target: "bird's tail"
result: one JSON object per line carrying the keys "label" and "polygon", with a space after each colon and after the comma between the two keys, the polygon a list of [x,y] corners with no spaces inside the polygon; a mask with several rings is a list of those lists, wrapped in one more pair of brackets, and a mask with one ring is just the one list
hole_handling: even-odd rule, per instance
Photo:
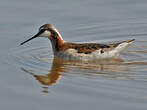
{"label": "bird's tail", "polygon": [[128,40],[124,41],[124,42],[131,43],[134,41],[135,41],[135,39],[132,39]]}
{"label": "bird's tail", "polygon": [[124,50],[128,45],[132,43],[135,39],[131,39],[129,40],[128,40],[121,42],[116,46],[114,50],[118,52],[118,53]]}

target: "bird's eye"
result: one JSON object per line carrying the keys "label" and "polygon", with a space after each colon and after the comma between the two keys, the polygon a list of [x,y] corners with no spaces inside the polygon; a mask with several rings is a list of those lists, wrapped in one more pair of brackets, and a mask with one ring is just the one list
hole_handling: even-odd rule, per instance
{"label": "bird's eye", "polygon": [[39,28],[39,31],[43,29],[44,28]]}
{"label": "bird's eye", "polygon": [[45,32],[44,31],[47,29],[40,28],[39,27],[39,31]]}

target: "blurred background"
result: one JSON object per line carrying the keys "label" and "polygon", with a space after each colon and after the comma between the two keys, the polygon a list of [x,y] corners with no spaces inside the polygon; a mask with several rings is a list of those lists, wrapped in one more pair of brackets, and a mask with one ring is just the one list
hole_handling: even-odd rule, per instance
{"label": "blurred background", "polygon": [[[53,110],[73,110],[77,109],[82,110],[87,110],[91,109],[94,110],[98,109],[105,110],[112,110],[117,109],[122,110],[126,109],[131,110],[146,110],[147,96],[147,43],[147,0],[69,0],[24,0],[0,0],[0,44],[0,89],[0,110],[42,110],[46,109]],[[33,40],[22,46],[19,46],[20,43],[33,36],[38,30],[40,26],[47,23],[53,24],[59,31],[65,41],[74,42],[96,42],[101,43],[126,40],[134,38],[137,40],[117,59],[112,59],[112,61],[107,61],[97,64],[66,62],[59,61],[54,59],[50,42],[48,39],[38,38]]]}

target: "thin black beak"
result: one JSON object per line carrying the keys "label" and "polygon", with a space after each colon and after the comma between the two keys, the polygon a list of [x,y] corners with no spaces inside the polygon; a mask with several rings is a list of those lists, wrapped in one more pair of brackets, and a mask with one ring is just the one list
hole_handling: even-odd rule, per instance
{"label": "thin black beak", "polygon": [[41,30],[35,35],[31,38],[21,43],[20,45],[22,45],[31,40],[35,38],[40,36],[45,30],[41,29],[43,30]]}

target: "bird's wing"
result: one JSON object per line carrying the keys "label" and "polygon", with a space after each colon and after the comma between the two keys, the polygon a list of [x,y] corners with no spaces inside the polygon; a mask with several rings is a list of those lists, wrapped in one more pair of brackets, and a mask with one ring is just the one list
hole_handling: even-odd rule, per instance
{"label": "bird's wing", "polygon": [[78,53],[82,53],[89,54],[97,50],[100,50],[101,53],[105,53],[103,52],[111,50],[117,47],[121,44],[125,43],[125,42],[129,44],[130,43],[135,40],[133,39],[131,40],[129,40],[117,43],[109,44],[104,44],[90,43],[77,44],[75,43],[67,43],[60,49],[63,50],[69,49],[73,49],[77,50]]}
{"label": "bird's wing", "polygon": [[110,48],[110,46],[108,45],[103,44],[89,43],[80,44],[72,43],[68,43],[64,45],[61,50],[73,49],[77,50],[78,53],[82,53],[89,54],[97,50],[103,50],[105,48]]}

